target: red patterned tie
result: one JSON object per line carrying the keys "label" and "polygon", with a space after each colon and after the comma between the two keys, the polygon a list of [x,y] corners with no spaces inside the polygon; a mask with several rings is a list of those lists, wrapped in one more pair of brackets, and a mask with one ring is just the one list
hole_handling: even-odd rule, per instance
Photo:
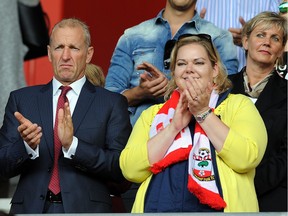
{"label": "red patterned tie", "polygon": [[60,191],[59,171],[58,168],[58,159],[60,154],[60,150],[62,145],[59,139],[58,134],[58,113],[59,109],[64,107],[64,103],[68,101],[66,95],[69,90],[71,90],[71,87],[69,86],[61,86],[60,89],[62,90],[60,96],[59,96],[57,105],[55,121],[54,130],[54,164],[51,179],[48,187],[50,191],[52,191],[55,195],[59,193]]}

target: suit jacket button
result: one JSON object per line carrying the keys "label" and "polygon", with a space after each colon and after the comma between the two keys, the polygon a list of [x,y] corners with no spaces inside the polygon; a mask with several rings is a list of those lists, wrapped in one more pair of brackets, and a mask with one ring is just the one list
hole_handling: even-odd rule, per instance
{"label": "suit jacket button", "polygon": [[45,199],[45,196],[44,195],[40,195],[40,199],[43,200]]}

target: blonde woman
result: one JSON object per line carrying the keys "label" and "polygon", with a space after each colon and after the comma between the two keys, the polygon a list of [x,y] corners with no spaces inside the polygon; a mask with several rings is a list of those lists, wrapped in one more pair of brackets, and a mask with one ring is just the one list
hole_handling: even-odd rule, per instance
{"label": "blonde woman", "polygon": [[253,18],[244,25],[242,36],[243,47],[246,51],[247,64],[239,74],[230,77],[234,86],[232,92],[246,95],[253,101],[264,121],[268,135],[268,142],[266,151],[262,161],[256,170],[255,182],[255,186],[259,203],[260,211],[287,211],[287,80],[279,76],[278,72],[275,68],[275,63],[282,55],[287,39],[287,20],[277,13],[271,12],[262,12]]}
{"label": "blonde woman", "polygon": [[258,212],[258,204],[253,182],[256,166],[260,163],[266,147],[267,135],[263,121],[253,103],[246,96],[228,94],[231,84],[228,79],[218,53],[213,46],[210,35],[204,34],[191,35],[187,34],[181,36],[175,43],[171,56],[171,78],[166,96],[167,101],[163,104],[155,105],[144,111],[136,123],[126,146],[120,156],[120,167],[125,177],[132,182],[141,183],[132,209],[132,213],[151,212]]}

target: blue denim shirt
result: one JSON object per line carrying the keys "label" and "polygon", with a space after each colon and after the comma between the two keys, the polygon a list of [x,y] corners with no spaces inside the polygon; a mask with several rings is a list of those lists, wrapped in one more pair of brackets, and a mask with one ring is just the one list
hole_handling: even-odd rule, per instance
{"label": "blue denim shirt", "polygon": [[[211,35],[214,45],[217,49],[225,66],[229,74],[237,73],[238,65],[236,46],[234,45],[231,33],[226,30],[220,29],[210,22],[200,18],[199,14],[195,10],[195,16],[189,21],[183,24],[174,36],[174,38],[172,38],[171,31],[169,24],[162,16],[164,9],[154,18],[143,22],[126,30],[122,36],[119,39],[111,59],[111,63],[106,78],[105,88],[114,92],[123,93],[125,90],[130,89],[139,85],[139,75],[145,71],[143,70],[137,70],[136,67],[143,62],[148,62],[154,65],[161,71],[166,74],[167,78],[170,79],[170,70],[164,69],[163,59],[165,43],[171,39],[177,39],[181,35],[187,33],[195,34],[204,33]],[[134,125],[143,110],[154,104],[161,103],[163,102],[163,98],[158,98],[158,99],[146,101],[136,107],[129,107],[131,124]]]}

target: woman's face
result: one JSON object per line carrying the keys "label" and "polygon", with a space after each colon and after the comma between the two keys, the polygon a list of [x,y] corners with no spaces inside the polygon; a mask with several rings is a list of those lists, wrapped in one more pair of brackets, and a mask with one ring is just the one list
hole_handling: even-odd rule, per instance
{"label": "woman's face", "polygon": [[180,91],[186,90],[186,82],[188,82],[189,78],[197,79],[201,80],[202,88],[206,88],[209,82],[212,83],[214,77],[218,76],[218,68],[216,64],[213,68],[211,61],[209,59],[208,54],[204,47],[199,44],[194,43],[188,44],[183,46],[179,48],[177,55],[174,74],[175,80],[176,85],[178,86]]}
{"label": "woman's face", "polygon": [[270,66],[275,64],[276,59],[282,55],[283,49],[283,33],[276,27],[275,26],[271,28],[264,28],[261,26],[257,26],[251,33],[250,37],[249,38],[245,37],[243,39],[243,47],[248,51],[247,58],[247,62],[250,61],[258,63],[258,64]]}

